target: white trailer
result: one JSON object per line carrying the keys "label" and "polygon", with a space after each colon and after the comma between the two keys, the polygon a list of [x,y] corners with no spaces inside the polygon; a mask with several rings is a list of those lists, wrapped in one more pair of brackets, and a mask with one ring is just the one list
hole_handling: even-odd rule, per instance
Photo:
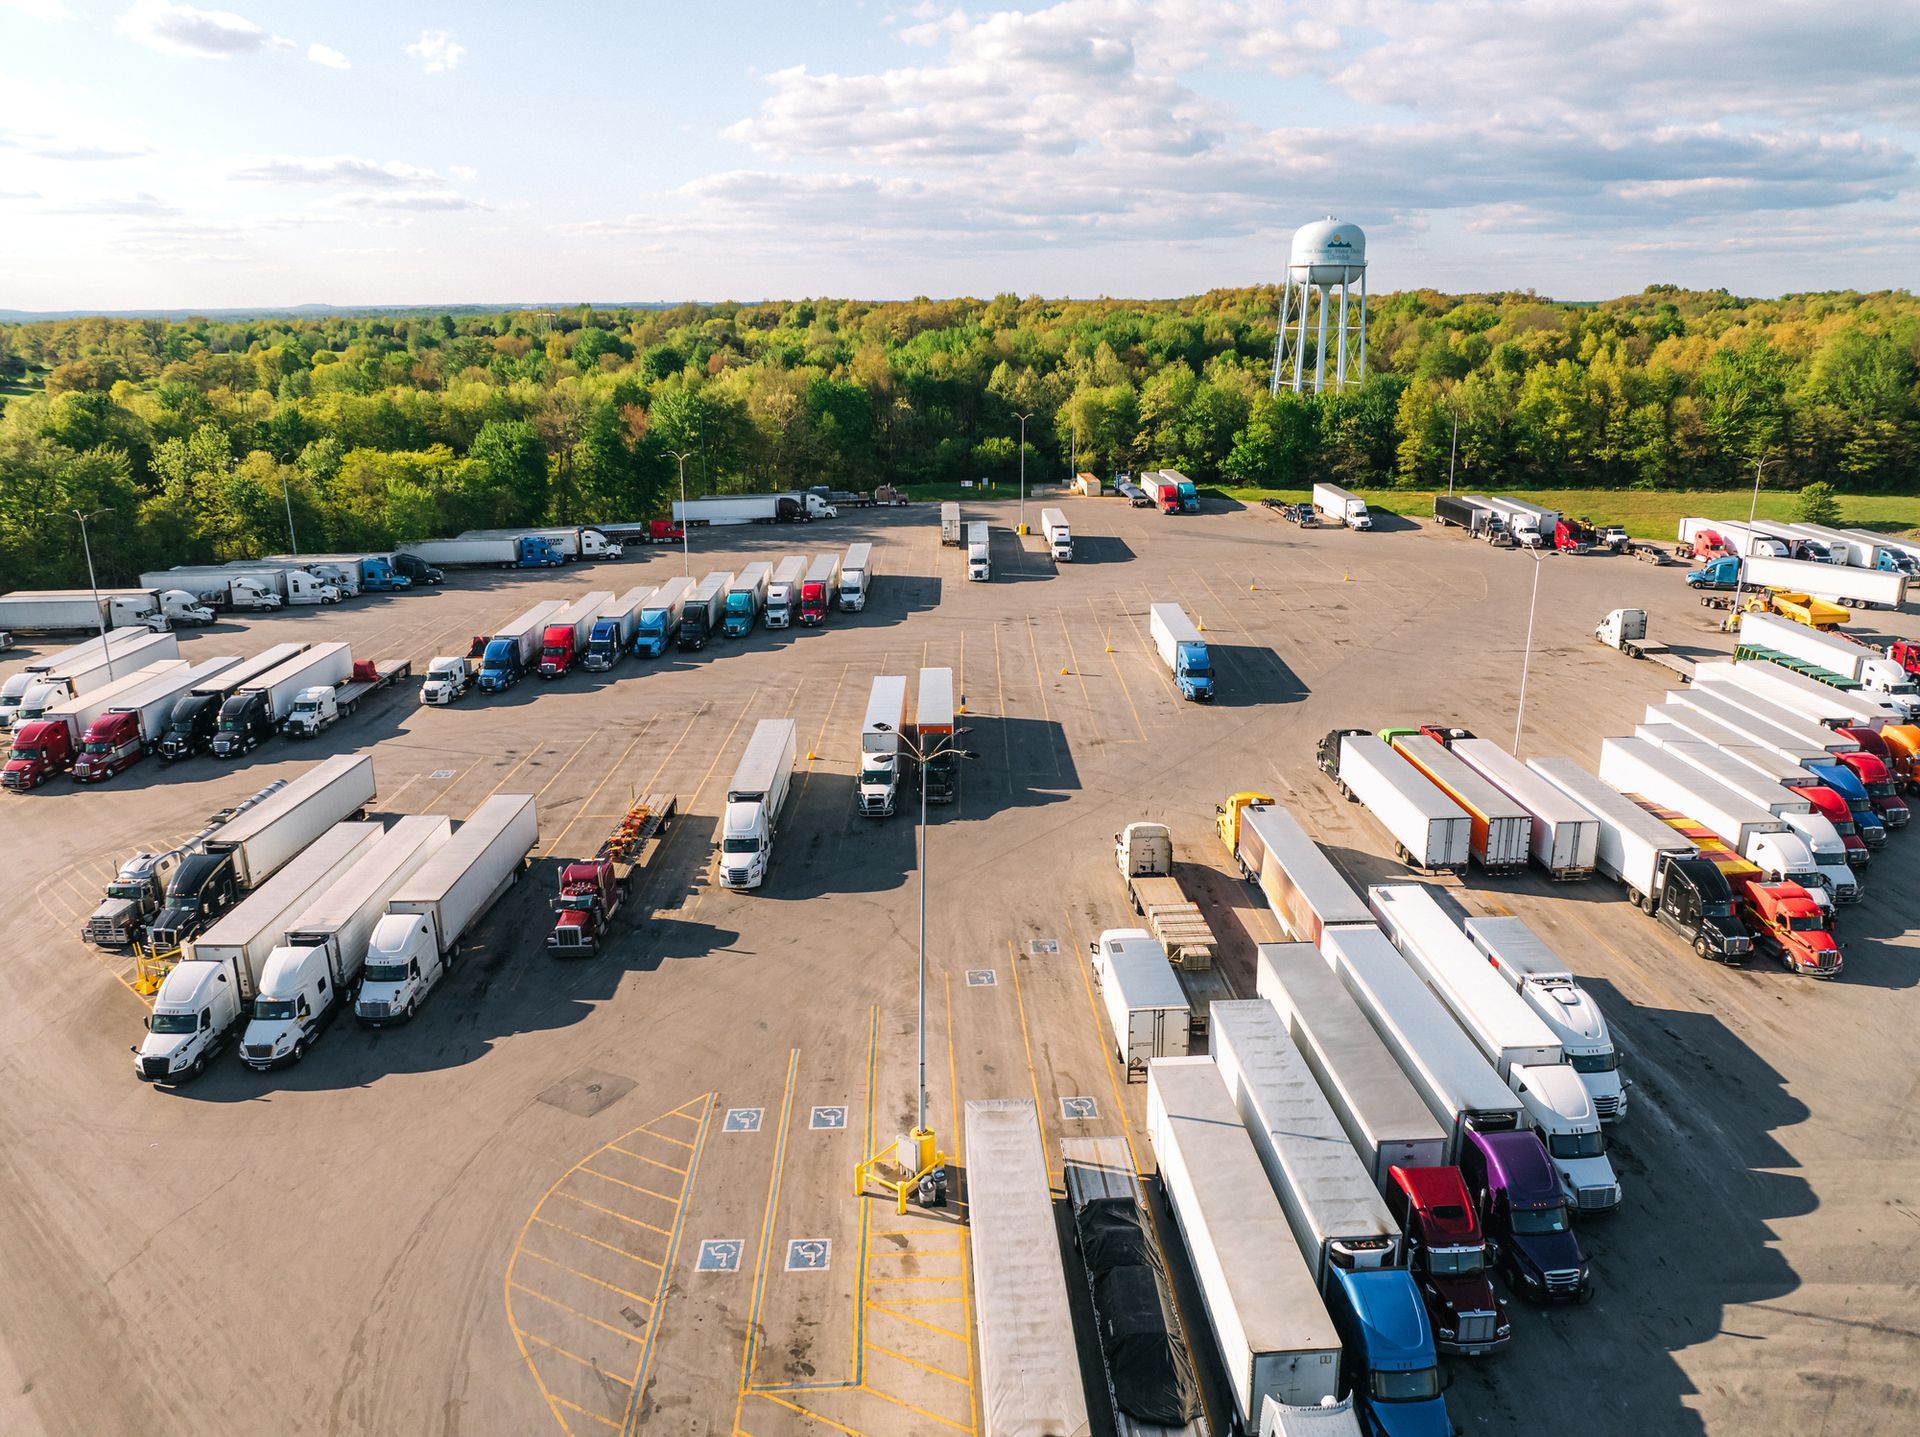
{"label": "white trailer", "polygon": [[973,1099],[966,1103],[965,1130],[967,1219],[981,1384],[979,1405],[983,1437],[1086,1437],[1090,1430],[1038,1115],[1032,1102],[1020,1099]]}
{"label": "white trailer", "polygon": [[1059,508],[1049,507],[1042,510],[1041,521],[1042,532],[1052,557],[1057,562],[1071,561],[1074,556],[1072,532],[1064,514]]}
{"label": "white trailer", "polygon": [[240,1040],[240,1056],[247,1065],[263,1072],[284,1062],[298,1063],[325,1028],[337,1007],[350,1000],[361,975],[372,934],[392,894],[451,837],[451,823],[445,816],[411,815],[400,818],[340,877],[315,898],[290,923],[262,969],[252,1015]]}
{"label": "white trailer", "polygon": [[1395,839],[1397,856],[1408,865],[1426,871],[1461,872],[1468,867],[1472,826],[1469,815],[1373,733],[1357,732],[1329,736],[1336,746],[1333,777],[1349,800],[1361,802]]}
{"label": "white trailer", "polygon": [[540,628],[538,639],[538,674],[543,679],[558,677],[571,669],[576,659],[584,654],[594,624],[604,609],[614,602],[612,591],[589,591],[552,613]]}
{"label": "white trailer", "polygon": [[1402,1266],[1402,1233],[1273,1006],[1262,999],[1216,1002],[1212,1009],[1211,1054],[1317,1284],[1324,1289],[1333,1269],[1374,1270]]}
{"label": "white trailer", "polygon": [[276,793],[222,825],[204,844],[209,854],[232,854],[237,885],[244,890],[256,887],[325,830],[366,809],[376,798],[375,776],[370,755],[346,754],[324,760],[288,783]]}
{"label": "white trailer", "polygon": [[1920,692],[1903,666],[1877,650],[1836,633],[1827,632],[1770,614],[1751,612],[1740,615],[1740,642],[1770,649],[1827,669],[1861,685],[1870,692],[1890,699],[1910,710],[1920,699]]}
{"label": "white trailer", "polygon": [[[203,604],[243,611],[272,611],[288,603],[289,582],[283,569],[258,563],[247,565],[184,566],[142,574],[142,580],[171,586]],[[337,586],[329,586],[302,570],[298,584],[302,603],[324,602],[328,587],[338,594]]]}
{"label": "white trailer", "polygon": [[1825,761],[1823,756],[1860,751],[1860,742],[1738,684],[1709,682],[1699,687],[1667,692],[1669,703],[1682,703],[1739,730],[1758,743],[1803,763]]}
{"label": "white trailer", "polygon": [[1532,815],[1459,758],[1451,748],[1431,736],[1417,733],[1397,736],[1391,746],[1470,815],[1475,825],[1470,841],[1470,853],[1489,874],[1521,872],[1528,865],[1532,839]]}
{"label": "white trailer", "polygon": [[988,525],[983,520],[967,524],[968,576],[969,581],[990,581],[990,546]]}
{"label": "white trailer", "polygon": [[1625,885],[1630,903],[1653,911],[1662,890],[1667,863],[1697,856],[1696,848],[1680,834],[1572,760],[1558,756],[1529,759],[1529,767],[1592,813],[1600,824],[1596,854],[1599,871]]}
{"label": "white trailer", "polygon": [[1595,872],[1598,834],[1595,818],[1493,741],[1481,739],[1461,739],[1454,742],[1451,749],[1464,762],[1525,810],[1532,817],[1531,850],[1534,861],[1557,881],[1588,878]]}
{"label": "white trailer", "polygon": [[1248,804],[1239,808],[1235,840],[1230,846],[1244,878],[1257,882],[1276,916],[1295,939],[1323,946],[1327,932],[1345,925],[1373,925],[1365,903],[1289,812],[1273,804]]}
{"label": "white trailer", "polygon": [[902,743],[907,725],[907,681],[904,675],[878,675],[873,681],[860,737],[860,763],[856,786],[856,807],[864,816],[883,817],[893,814],[901,784],[904,753]]}
{"label": "white trailer", "polygon": [[711,496],[672,504],[672,518],[689,527],[801,521],[835,517],[837,510],[819,495],[809,492],[784,491],[779,493]]}
{"label": "white trailer", "polygon": [[29,717],[35,716],[57,696],[75,698],[136,671],[150,663],[179,657],[177,639],[171,632],[155,633],[136,626],[110,630],[103,639],[98,636],[30,662],[0,685],[0,731],[10,727],[30,689],[41,688],[46,698]]}
{"label": "white trailer", "polygon": [[82,736],[82,749],[74,761],[73,776],[80,783],[109,777],[154,749],[165,734],[179,698],[240,663],[239,656],[228,655],[204,659],[195,664],[155,676],[143,685],[122,693],[102,717],[125,714],[136,718],[130,729],[120,724],[104,725],[105,733],[91,726]]}
{"label": "white trailer", "polygon": [[796,725],[792,719],[765,719],[756,725],[728,790],[722,825],[719,879],[722,886],[737,889],[755,889],[764,882],[796,755]]}
{"label": "white trailer", "polygon": [[1372,518],[1364,501],[1360,497],[1341,487],[1330,483],[1316,483],[1313,487],[1311,497],[1314,510],[1335,523],[1354,530],[1369,530],[1372,526]]}
{"label": "white trailer", "polygon": [[1568,1065],[1580,1076],[1602,1121],[1617,1121],[1627,1111],[1626,1084],[1619,1071],[1619,1057],[1603,1014],[1589,995],[1579,986],[1567,965],[1522,919],[1511,917],[1478,917],[1466,920],[1465,934],[1502,980],[1508,983],[1557,1036]]}
{"label": "white trailer", "polygon": [[1181,696],[1190,701],[1211,702],[1216,694],[1210,654],[1199,630],[1177,603],[1162,602],[1149,605],[1150,635],[1161,662],[1166,666]]}
{"label": "white trailer", "polygon": [[1785,823],[1762,805],[1758,805],[1653,744],[1635,738],[1611,737],[1603,739],[1599,777],[1623,793],[1632,794],[1680,813],[1704,825],[1735,850],[1744,853],[1755,837],[1785,832]]}
{"label": "white trailer", "polygon": [[519,563],[522,547],[512,538],[494,538],[475,537],[417,541],[405,545],[404,549],[425,563],[434,566],[514,567]]}
{"label": "white trailer", "polygon": [[1905,603],[1908,578],[1904,573],[1878,571],[1812,561],[1753,556],[1742,560],[1742,578],[1747,586],[1802,593],[1842,605],[1859,608],[1900,609]]}
{"label": "white trailer", "polygon": [[1448,1136],[1447,1161],[1456,1161],[1465,1131],[1509,1131],[1522,1126],[1522,1103],[1498,1076],[1486,1058],[1376,925],[1332,930],[1322,950],[1347,991]]}
{"label": "white trailer", "polygon": [[1781,705],[1815,723],[1838,727],[1862,727],[1877,731],[1887,723],[1906,722],[1905,710],[1864,690],[1842,690],[1770,662],[1759,660],[1741,660],[1733,662],[1715,661],[1700,665],[1694,679],[1695,685],[1721,687],[1732,684]]}
{"label": "white trailer", "polygon": [[97,596],[92,590],[13,591],[0,596],[0,629],[15,634],[45,634],[67,632],[92,632],[136,625],[160,632],[169,628],[160,604],[160,590],[172,584],[144,586],[138,589],[100,590]]}
{"label": "white trailer", "polygon": [[781,559],[773,571],[767,590],[764,615],[765,624],[770,629],[790,628],[799,599],[799,587],[807,572],[808,560],[806,555],[790,555]]}
{"label": "white trailer", "polygon": [[1092,973],[1107,1012],[1114,1052],[1125,1067],[1129,1082],[1144,1076],[1148,1062],[1155,1058],[1187,1055],[1191,1010],[1184,990],[1159,940],[1145,929],[1108,929],[1089,945]]}
{"label": "white trailer", "polygon": [[94,721],[156,680],[171,674],[185,673],[191,668],[186,660],[167,659],[153,662],[112,682],[93,689],[78,698],[55,703],[37,714],[27,714],[25,704],[15,727],[17,733],[31,721],[60,723],[67,729],[71,747],[77,752],[83,735]]}
{"label": "white trailer", "polygon": [[1430,891],[1418,885],[1385,885],[1369,888],[1369,900],[1384,932],[1414,972],[1439,999],[1503,1080],[1517,1064],[1552,1065],[1565,1058],[1556,1034],[1495,972],[1464,932],[1440,906]]}
{"label": "white trailer", "polygon": [[1383,1193],[1393,1185],[1391,1167],[1444,1166],[1449,1138],[1319,951],[1304,943],[1257,945],[1257,993],[1274,1008],[1375,1185]]}
{"label": "white trailer", "polygon": [[656,590],[651,586],[636,586],[601,608],[591,627],[586,651],[581,660],[582,667],[591,673],[608,671],[621,661],[630,649],[639,625],[642,608]]}
{"label": "white trailer", "polygon": [[963,541],[963,529],[960,506],[957,502],[948,501],[942,503],[940,510],[941,534],[941,545],[948,547],[959,547]]}
{"label": "white trailer", "polygon": [[1520,544],[1527,547],[1553,547],[1560,518],[1558,511],[1509,497],[1496,495],[1489,498],[1488,503],[1506,519],[1508,529]]}
{"label": "white trailer", "polygon": [[[352,677],[353,661],[350,645],[341,642],[314,645],[271,671],[241,686],[223,702],[220,731],[213,736],[211,749],[217,757],[235,757],[253,747],[266,729],[278,729],[290,714],[299,695],[309,687],[337,688]],[[261,725],[239,719],[228,710],[242,704],[251,695],[265,714]]]}
{"label": "white trailer", "polygon": [[874,573],[871,544],[862,542],[849,546],[842,561],[839,584],[839,608],[853,613],[863,610],[870,594]]}
{"label": "white trailer", "polygon": [[1808,762],[1824,762],[1832,756],[1827,748],[1799,742],[1792,734],[1775,728],[1770,736],[1773,742],[1763,742],[1754,731],[1762,723],[1733,706],[1723,704],[1711,694],[1681,690],[1668,692],[1665,703],[1648,705],[1642,712],[1645,724],[1681,728],[1687,735],[1723,748],[1742,748],[1767,754],[1770,773],[1776,764],[1800,775],[1799,786],[1812,781],[1803,768]]}
{"label": "white trailer", "polygon": [[1252,1430],[1267,1397],[1287,1406],[1310,1407],[1339,1397],[1341,1341],[1217,1067],[1209,1058],[1159,1058],[1148,1069],[1147,1131],[1158,1161],[1162,1189],[1176,1220],[1228,1380],[1239,1430]]}

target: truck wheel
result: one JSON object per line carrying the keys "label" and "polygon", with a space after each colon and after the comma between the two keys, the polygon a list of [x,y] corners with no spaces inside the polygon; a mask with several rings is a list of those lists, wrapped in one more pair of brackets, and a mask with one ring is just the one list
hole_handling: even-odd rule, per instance
{"label": "truck wheel", "polygon": [[403,1008],[403,1019],[408,1022],[412,1021],[415,1015],[416,1009],[416,1000],[410,996]]}
{"label": "truck wheel", "polygon": [[202,1053],[196,1057],[189,1069],[188,1076],[196,1079],[204,1074],[206,1063],[206,1055]]}
{"label": "truck wheel", "polygon": [[306,1048],[305,1039],[297,1040],[290,1052],[290,1062],[294,1065],[301,1063],[305,1055]]}
{"label": "truck wheel", "polygon": [[1694,950],[1698,956],[1704,959],[1710,956],[1710,946],[1705,936],[1698,936],[1694,941]]}

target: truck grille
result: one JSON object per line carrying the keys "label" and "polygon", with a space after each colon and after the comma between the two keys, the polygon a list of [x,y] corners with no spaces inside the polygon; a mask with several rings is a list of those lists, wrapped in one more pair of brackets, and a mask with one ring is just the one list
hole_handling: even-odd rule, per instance
{"label": "truck grille", "polygon": [[141,1059],[141,1075],[144,1079],[153,1080],[164,1079],[169,1073],[169,1064],[166,1058],[146,1057]]}
{"label": "truck grille", "polygon": [[1578,1206],[1583,1211],[1607,1210],[1617,1206],[1620,1200],[1620,1192],[1616,1184],[1607,1186],[1584,1189],[1578,1193]]}
{"label": "truck grille", "polygon": [[1497,1334],[1497,1315],[1492,1311],[1459,1314],[1457,1325],[1457,1340],[1462,1345],[1477,1345],[1494,1341]]}
{"label": "truck grille", "polygon": [[382,1002],[363,1002],[356,1004],[356,1014],[360,1017],[366,1019],[383,1019],[393,1016],[394,1010],[392,1005]]}
{"label": "truck grille", "polygon": [[723,870],[724,881],[731,886],[745,886],[749,876],[749,869],[729,869]]}
{"label": "truck grille", "polygon": [[1615,1095],[1593,1097],[1593,1100],[1597,1115],[1603,1120],[1615,1118],[1619,1115],[1622,1105],[1620,1096]]}
{"label": "truck grille", "polygon": [[550,945],[559,948],[573,948],[581,946],[581,930],[576,927],[559,927],[552,931]]}
{"label": "truck grille", "polygon": [[1580,1286],[1580,1277],[1577,1269],[1550,1270],[1543,1276],[1547,1293],[1559,1296],[1571,1296],[1578,1293]]}
{"label": "truck grille", "polygon": [[1862,895],[1859,886],[1852,883],[1836,886],[1835,897],[1838,902],[1848,904],[1860,901]]}
{"label": "truck grille", "polygon": [[115,946],[128,942],[126,932],[109,920],[89,920],[86,936],[88,941],[101,946]]}
{"label": "truck grille", "polygon": [[267,1059],[273,1057],[273,1046],[269,1044],[243,1044],[240,1051],[244,1057],[258,1059]]}

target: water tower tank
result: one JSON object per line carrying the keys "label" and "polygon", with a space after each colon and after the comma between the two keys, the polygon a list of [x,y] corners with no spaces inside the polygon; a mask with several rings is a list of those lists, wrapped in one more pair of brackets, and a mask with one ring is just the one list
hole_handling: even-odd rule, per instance
{"label": "water tower tank", "polygon": [[1350,278],[1350,272],[1366,263],[1365,234],[1359,226],[1330,217],[1300,227],[1293,235],[1290,262],[1294,282],[1320,287],[1338,284]]}

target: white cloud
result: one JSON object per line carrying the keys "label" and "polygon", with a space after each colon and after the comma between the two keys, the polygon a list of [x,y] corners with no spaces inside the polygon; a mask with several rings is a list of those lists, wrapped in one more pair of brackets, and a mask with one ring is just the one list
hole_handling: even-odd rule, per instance
{"label": "white cloud", "polygon": [[337,155],[324,157],[274,156],[249,160],[231,172],[231,178],[247,182],[285,184],[351,185],[366,187],[437,187],[444,183],[436,171],[394,161],[383,161],[351,156]]}
{"label": "white cloud", "polygon": [[478,172],[474,167],[463,165],[449,166],[449,173],[457,179],[470,182],[477,178]]}
{"label": "white cloud", "polygon": [[275,35],[245,17],[228,11],[206,10],[162,0],[137,0],[120,18],[117,28],[131,39],[161,53],[192,58],[226,59],[270,48],[287,48],[293,42]]}
{"label": "white cloud", "polygon": [[351,192],[338,197],[332,202],[340,208],[396,211],[439,212],[484,209],[479,202],[450,189],[421,190],[377,190]]}
{"label": "white cloud", "polygon": [[342,52],[329,46],[316,42],[309,45],[307,55],[310,62],[326,67],[341,70],[351,69],[350,61]]}
{"label": "white cloud", "polygon": [[150,193],[140,192],[129,196],[89,198],[71,202],[58,208],[55,213],[75,215],[160,218],[173,216],[183,213],[178,206],[161,200]]}
{"label": "white cloud", "polygon": [[457,67],[467,54],[466,48],[455,41],[451,32],[444,30],[423,30],[415,42],[407,46],[405,52],[421,61],[425,73],[441,73],[450,71]]}
{"label": "white cloud", "polygon": [[32,18],[44,20],[63,20],[75,18],[74,12],[66,8],[62,0],[0,0],[0,9],[12,10]]}

